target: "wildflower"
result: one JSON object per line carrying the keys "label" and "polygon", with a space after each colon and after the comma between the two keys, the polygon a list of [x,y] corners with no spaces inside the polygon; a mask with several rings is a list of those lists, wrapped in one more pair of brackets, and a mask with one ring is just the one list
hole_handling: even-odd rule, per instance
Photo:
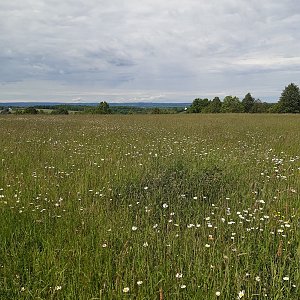
{"label": "wildflower", "polygon": [[25,291],[25,287],[21,287],[21,290],[19,291],[24,292]]}
{"label": "wildflower", "polygon": [[289,277],[288,276],[284,276],[286,277],[283,277],[284,282],[285,281],[289,281]]}
{"label": "wildflower", "polygon": [[210,245],[209,244],[205,244],[206,249],[207,248],[210,248]]}
{"label": "wildflower", "polygon": [[255,279],[257,282],[260,282],[260,277],[258,276],[256,276]]}
{"label": "wildflower", "polygon": [[183,274],[181,273],[176,273],[176,278],[179,278],[177,279],[182,278]]}
{"label": "wildflower", "polygon": [[143,247],[148,247],[148,243],[146,242],[144,242],[143,245]]}
{"label": "wildflower", "polygon": [[57,291],[62,289],[62,286],[55,286],[54,290]]}
{"label": "wildflower", "polygon": [[218,297],[219,297],[221,293],[218,291],[214,294]]}
{"label": "wildflower", "polygon": [[137,229],[137,227],[136,226],[132,226],[132,231],[136,231]]}
{"label": "wildflower", "polygon": [[184,284],[180,286],[182,288],[180,289],[185,289],[186,288],[186,284],[185,286]]}
{"label": "wildflower", "polygon": [[243,290],[241,291],[239,291],[238,296],[239,299],[243,298],[245,294],[245,291]]}
{"label": "wildflower", "polygon": [[137,285],[141,285],[143,282],[144,281],[137,281]]}
{"label": "wildflower", "polygon": [[101,247],[106,248],[107,246],[107,244],[105,243],[101,245],[103,246]]}
{"label": "wildflower", "polygon": [[123,290],[124,293],[128,293],[130,289],[128,288],[130,287],[124,287]]}
{"label": "wildflower", "polygon": [[165,203],[162,205],[164,209],[168,208],[168,204],[166,203]]}

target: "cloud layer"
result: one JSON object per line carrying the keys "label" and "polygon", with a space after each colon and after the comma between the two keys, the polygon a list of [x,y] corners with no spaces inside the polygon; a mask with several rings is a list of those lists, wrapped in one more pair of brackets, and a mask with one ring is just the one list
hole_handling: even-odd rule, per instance
{"label": "cloud layer", "polygon": [[77,98],[86,101],[98,100],[104,98],[110,101],[191,101],[196,97],[212,97],[216,95],[222,97],[228,94],[242,96],[249,91],[256,97],[271,101],[277,100],[283,87],[291,82],[299,83],[300,67],[300,34],[298,29],[300,22],[300,7],[297,0],[266,0],[262,2],[257,0],[240,1],[236,0],[171,0],[131,0],[127,1],[115,0],[14,0],[1,0],[0,8],[0,100],[40,100],[71,101]]}

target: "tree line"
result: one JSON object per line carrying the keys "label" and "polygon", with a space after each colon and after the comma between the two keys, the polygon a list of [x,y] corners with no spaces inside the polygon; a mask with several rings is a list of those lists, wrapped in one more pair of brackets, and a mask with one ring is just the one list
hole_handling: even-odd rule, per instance
{"label": "tree line", "polygon": [[292,83],[286,86],[281,95],[278,103],[271,103],[263,102],[259,99],[252,97],[251,93],[247,93],[242,100],[235,96],[227,96],[221,101],[219,97],[215,97],[214,99],[210,100],[206,98],[202,99],[200,98],[196,98],[186,112],[191,113],[300,113],[300,93],[299,88],[296,84]]}

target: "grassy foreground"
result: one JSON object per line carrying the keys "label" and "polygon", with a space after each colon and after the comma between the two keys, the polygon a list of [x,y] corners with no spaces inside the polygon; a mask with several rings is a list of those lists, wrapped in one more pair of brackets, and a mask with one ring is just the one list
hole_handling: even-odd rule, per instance
{"label": "grassy foreground", "polygon": [[300,208],[300,116],[296,115],[154,115],[130,116],[0,116],[0,299],[273,299],[300,299],[300,236],[299,232]]}

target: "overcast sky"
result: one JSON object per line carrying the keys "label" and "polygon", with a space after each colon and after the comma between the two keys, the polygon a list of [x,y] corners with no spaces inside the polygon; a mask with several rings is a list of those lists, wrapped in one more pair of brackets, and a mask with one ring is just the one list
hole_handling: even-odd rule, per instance
{"label": "overcast sky", "polygon": [[277,100],[285,86],[292,82],[299,84],[300,76],[300,5],[299,0],[122,0],[0,0],[0,101],[35,101],[96,102],[103,100],[110,102],[148,101],[153,102],[190,102],[197,97],[208,97],[232,95],[243,97],[247,92],[251,92],[253,96],[269,102]]}

